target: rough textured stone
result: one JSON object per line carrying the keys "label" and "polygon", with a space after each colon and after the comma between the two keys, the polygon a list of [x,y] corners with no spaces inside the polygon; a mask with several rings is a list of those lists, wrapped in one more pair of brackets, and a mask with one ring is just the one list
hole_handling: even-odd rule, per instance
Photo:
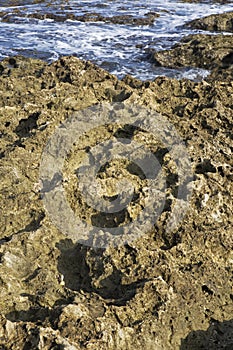
{"label": "rough textured stone", "polygon": [[187,23],[186,25],[192,28],[205,30],[212,31],[220,31],[233,32],[233,12],[225,12],[227,13],[219,14],[215,14],[204,17],[205,18],[196,19]]}
{"label": "rough textured stone", "polygon": [[[65,57],[50,65],[38,60],[16,57],[1,61],[0,91],[0,107],[1,123],[0,130],[1,180],[0,187],[1,201],[0,274],[1,292],[0,344],[3,349],[123,349],[198,349],[202,346],[207,349],[230,349],[232,345],[232,272],[233,268],[232,209],[232,127],[233,121],[232,105],[233,85],[232,81],[193,82],[186,80],[179,81],[162,77],[152,82],[141,82],[129,76],[122,81],[90,63],[81,61],[74,57]],[[164,115],[174,125],[184,141],[191,158],[195,175],[192,183],[194,187],[189,212],[175,232],[167,233],[164,226],[176,195],[177,176],[168,152],[157,154],[167,176],[167,185],[171,198],[153,229],[130,244],[107,249],[93,248],[73,242],[55,227],[45,211],[41,198],[39,179],[39,168],[42,150],[57,126],[76,111],[104,101],[137,104],[150,108]],[[64,170],[69,173],[75,161],[75,153],[70,153]],[[111,164],[108,175],[114,170],[122,169],[122,163]],[[102,131],[108,136],[116,130],[109,128]],[[96,143],[96,135],[90,135],[90,145]],[[70,200],[73,194],[67,184],[67,195]],[[145,142],[149,145],[154,142],[145,137]],[[124,128],[117,132],[126,133],[130,131]]]}
{"label": "rough textured stone", "polygon": [[[101,22],[117,24],[132,25],[138,25],[136,26],[145,25],[152,25],[157,17],[161,16],[154,12],[148,12],[145,16],[141,17],[134,17],[131,15],[118,15],[107,17],[95,12],[91,12],[83,15],[65,14],[61,11],[56,13],[51,12],[40,14],[42,13],[35,13],[27,14],[27,18],[32,18],[42,20],[51,19],[57,22],[63,22],[67,20],[86,22]],[[16,12],[8,14],[7,12],[0,12],[0,17],[2,18],[2,22],[11,23],[17,22],[19,18],[25,17],[25,13],[21,13],[19,10]]]}
{"label": "rough textured stone", "polygon": [[213,69],[220,66],[226,68],[230,66],[233,62],[232,39],[232,35],[213,35],[195,34],[183,38],[179,43],[175,45],[169,50],[159,51],[154,53],[152,61],[153,60],[157,66],[173,67],[181,67],[185,66],[192,67],[197,67],[209,69]]}

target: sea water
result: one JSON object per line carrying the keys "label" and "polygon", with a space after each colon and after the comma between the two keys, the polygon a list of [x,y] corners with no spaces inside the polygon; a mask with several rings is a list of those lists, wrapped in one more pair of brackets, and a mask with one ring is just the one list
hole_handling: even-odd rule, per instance
{"label": "sea water", "polygon": [[[170,69],[155,66],[148,58],[148,52],[153,49],[160,50],[169,48],[186,35],[203,32],[199,30],[193,30],[184,26],[188,21],[212,14],[222,13],[233,10],[233,1],[222,2],[204,0],[197,2],[186,2],[171,0],[105,0],[87,0],[83,1],[71,0],[50,1],[16,0],[0,1],[0,10],[3,14],[0,23],[0,59],[7,56],[20,54],[26,56],[40,58],[51,62],[64,55],[74,55],[82,59],[89,60],[121,78],[127,74],[145,80],[152,80],[156,77],[162,75],[179,78],[185,77],[194,80],[200,80],[208,74],[206,70],[194,68]],[[153,25],[114,24],[101,22],[84,22],[72,20],[59,21],[48,19],[40,20],[27,16],[34,13],[49,13],[66,15],[71,13],[77,16],[94,12],[109,18],[116,15],[130,15],[134,17],[142,17],[149,12],[157,12],[160,16],[155,20]],[[5,15],[10,15],[11,21],[4,21]]]}

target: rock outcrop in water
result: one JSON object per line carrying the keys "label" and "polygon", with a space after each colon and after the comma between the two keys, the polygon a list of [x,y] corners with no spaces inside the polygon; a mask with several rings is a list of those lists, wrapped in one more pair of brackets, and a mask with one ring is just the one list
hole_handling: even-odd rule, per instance
{"label": "rock outcrop in water", "polygon": [[211,3],[226,4],[230,3],[232,1],[230,0],[200,0],[202,1],[198,0],[180,0],[185,3],[187,2],[188,3],[198,3],[202,2],[200,3],[204,2],[203,3],[207,2],[211,4]]}
{"label": "rock outcrop in water", "polygon": [[183,38],[179,43],[175,45],[169,50],[158,51],[152,54],[152,60],[156,65],[161,66],[174,68],[183,67],[196,67],[208,69],[212,71],[212,75],[210,75],[209,79],[216,79],[217,75],[221,75],[220,80],[232,78],[233,51],[232,48],[232,35],[220,35],[195,34]]}
{"label": "rock outcrop in water", "polygon": [[[153,52],[149,55],[150,59],[158,66],[174,68],[185,67],[195,67],[204,68],[210,70],[210,74],[207,79],[209,81],[216,80],[227,80],[231,81],[233,78],[233,51],[232,46],[233,36],[220,34],[216,35],[206,34],[192,34],[185,37],[178,43],[168,50]],[[232,12],[227,12],[227,13],[212,15],[202,18],[194,20],[186,24],[186,26],[193,28],[211,31],[225,31],[232,32],[233,25]]]}
{"label": "rock outcrop in water", "polygon": [[[233,119],[232,107],[233,85],[231,81],[214,80],[210,82],[203,81],[198,83],[161,77],[152,82],[142,82],[129,76],[122,81],[89,62],[81,61],[74,57],[64,57],[50,65],[38,60],[16,57],[1,61],[0,94],[1,129],[0,133],[1,177],[0,191],[1,195],[0,298],[1,307],[0,328],[0,341],[2,349],[100,349],[104,350],[157,349],[172,350],[177,349],[230,349],[233,345],[233,336],[229,329],[233,312],[232,273],[233,268],[232,207],[232,133]],[[166,220],[177,197],[177,174],[167,149],[158,149],[156,154],[166,174],[167,188],[170,197],[153,229],[130,244],[106,249],[97,249],[74,243],[54,226],[44,209],[40,191],[39,172],[42,151],[56,127],[75,112],[102,102],[121,102],[126,104],[139,104],[162,114],[174,125],[184,141],[191,158],[194,172],[191,206],[180,226],[173,232],[167,233],[165,229]],[[210,37],[195,36],[190,38],[169,53],[155,55],[158,62],[178,63],[177,52],[183,53],[179,58],[180,63],[215,67],[223,62],[230,53],[227,38],[219,37],[215,40]],[[202,45],[203,51],[201,58],[186,59],[186,52],[196,47],[198,51]],[[204,64],[205,44],[215,48]],[[66,170],[72,169],[75,159],[75,155],[67,159]],[[108,168],[115,174],[123,167],[117,163]],[[68,183],[66,187],[68,201],[75,193]],[[226,40],[224,52],[217,51],[221,40]],[[96,135],[89,134],[90,147],[96,142]],[[110,129],[100,131],[110,136],[117,131]],[[117,132],[121,135],[131,131],[122,127]],[[86,151],[81,143],[76,152]],[[138,175],[131,171],[126,176],[130,177]],[[148,146],[151,141],[142,135]],[[144,204],[139,198],[139,205],[143,208]]]}
{"label": "rock outcrop in water", "polygon": [[17,23],[21,19],[26,17],[28,19],[34,19],[43,20],[50,19],[56,22],[64,22],[68,20],[84,22],[100,22],[116,24],[133,25],[139,26],[144,25],[142,26],[152,25],[157,17],[159,17],[159,14],[152,12],[148,12],[145,16],[141,17],[135,17],[131,15],[118,15],[107,17],[95,12],[91,12],[81,15],[76,15],[72,13],[65,13],[65,15],[63,11],[57,11],[57,13],[48,12],[46,13],[31,13],[27,14],[23,13],[18,10],[18,11],[10,13],[4,12],[0,12],[1,21],[8,23]]}
{"label": "rock outcrop in water", "polygon": [[220,32],[224,31],[227,32],[233,32],[233,12],[225,12],[227,13],[209,15],[209,16],[191,21],[186,25],[190,27],[192,27],[191,28],[204,30]]}
{"label": "rock outcrop in water", "polygon": [[205,68],[208,69],[212,69],[216,67],[223,66],[227,67],[233,63],[233,53],[231,45],[232,41],[232,35],[212,35],[197,34],[193,35],[190,35],[182,39],[179,43],[175,45],[169,50],[155,52],[154,57],[155,64],[168,67],[184,67],[184,66]]}

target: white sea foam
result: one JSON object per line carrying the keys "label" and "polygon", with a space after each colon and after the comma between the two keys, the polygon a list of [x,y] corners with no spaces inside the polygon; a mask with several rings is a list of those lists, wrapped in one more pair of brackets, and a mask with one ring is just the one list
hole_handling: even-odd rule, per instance
{"label": "white sea foam", "polygon": [[208,2],[194,3],[188,3],[171,0],[135,0],[132,5],[132,0],[117,0],[113,1],[89,0],[82,1],[76,0],[70,0],[68,7],[64,6],[62,10],[63,15],[67,12],[76,15],[84,14],[86,12],[96,12],[106,17],[122,14],[131,15],[135,17],[143,16],[152,11],[161,14],[155,20],[154,25],[146,26],[119,25],[100,22],[94,23],[69,20],[60,23],[50,19],[39,20],[26,17],[31,13],[44,13],[62,11],[58,1],[51,7],[46,6],[50,0],[46,0],[38,5],[26,0],[22,6],[7,7],[1,6],[0,11],[11,13],[16,9],[25,12],[25,17],[18,17],[17,21],[10,23],[0,22],[0,58],[12,54],[22,53],[30,55],[37,55],[50,61],[56,59],[61,55],[74,54],[81,58],[92,60],[120,77],[127,73],[142,79],[153,79],[160,74],[179,77],[187,77],[194,80],[204,76],[208,73],[204,70],[194,69],[174,70],[155,67],[146,59],[146,50],[151,49],[160,50],[168,48],[180,40],[183,36],[201,31],[181,27],[188,21],[215,13],[220,13],[233,10],[233,3],[221,4]]}

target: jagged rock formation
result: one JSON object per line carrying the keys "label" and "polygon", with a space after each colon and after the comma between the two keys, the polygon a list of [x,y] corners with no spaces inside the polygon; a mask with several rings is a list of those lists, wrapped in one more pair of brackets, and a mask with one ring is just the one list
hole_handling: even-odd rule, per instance
{"label": "jagged rock formation", "polygon": [[191,28],[205,30],[212,31],[216,31],[223,32],[221,31],[229,32],[233,32],[233,13],[232,11],[220,14],[215,14],[211,15],[198,19],[196,19],[187,23],[187,26],[190,26]]}
{"label": "jagged rock formation", "polygon": [[[0,268],[1,297],[0,342],[2,349],[136,349],[162,349],[166,350],[198,348],[200,344],[207,349],[232,348],[233,339],[228,329],[233,310],[232,275],[233,263],[232,214],[232,104],[233,86],[232,81],[193,82],[162,77],[152,82],[142,82],[129,76],[122,81],[89,62],[81,61],[74,57],[64,57],[50,65],[38,60],[16,57],[1,61],[0,91],[0,111],[1,115],[0,138],[1,207]],[[182,222],[174,232],[167,233],[165,229],[166,219],[173,207],[173,201],[177,199],[177,174],[168,151],[157,153],[166,174],[170,197],[153,229],[128,245],[98,249],[73,242],[55,227],[45,211],[40,192],[39,169],[42,152],[49,138],[57,127],[75,112],[102,102],[119,102],[144,106],[162,114],[173,124],[184,141],[191,158],[194,175],[192,180],[193,192],[190,201],[191,206]],[[219,64],[229,52],[227,45],[220,61],[219,56],[206,58],[209,64]],[[73,167],[74,155],[67,159],[66,172]],[[109,169],[118,172],[122,165],[115,163]],[[67,200],[76,192],[69,190],[69,182],[67,186]],[[95,135],[89,135],[91,146],[96,140]],[[83,150],[82,144],[78,147],[77,158]],[[176,48],[168,57],[175,58]],[[179,57],[180,62],[186,62],[184,56]],[[129,131],[123,128],[117,132],[125,133]],[[128,172],[129,178],[138,174]],[[116,130],[108,129],[109,136]],[[145,143],[150,144],[150,140],[144,137]],[[202,60],[196,57],[196,65]],[[206,37],[212,45],[211,37]]]}

